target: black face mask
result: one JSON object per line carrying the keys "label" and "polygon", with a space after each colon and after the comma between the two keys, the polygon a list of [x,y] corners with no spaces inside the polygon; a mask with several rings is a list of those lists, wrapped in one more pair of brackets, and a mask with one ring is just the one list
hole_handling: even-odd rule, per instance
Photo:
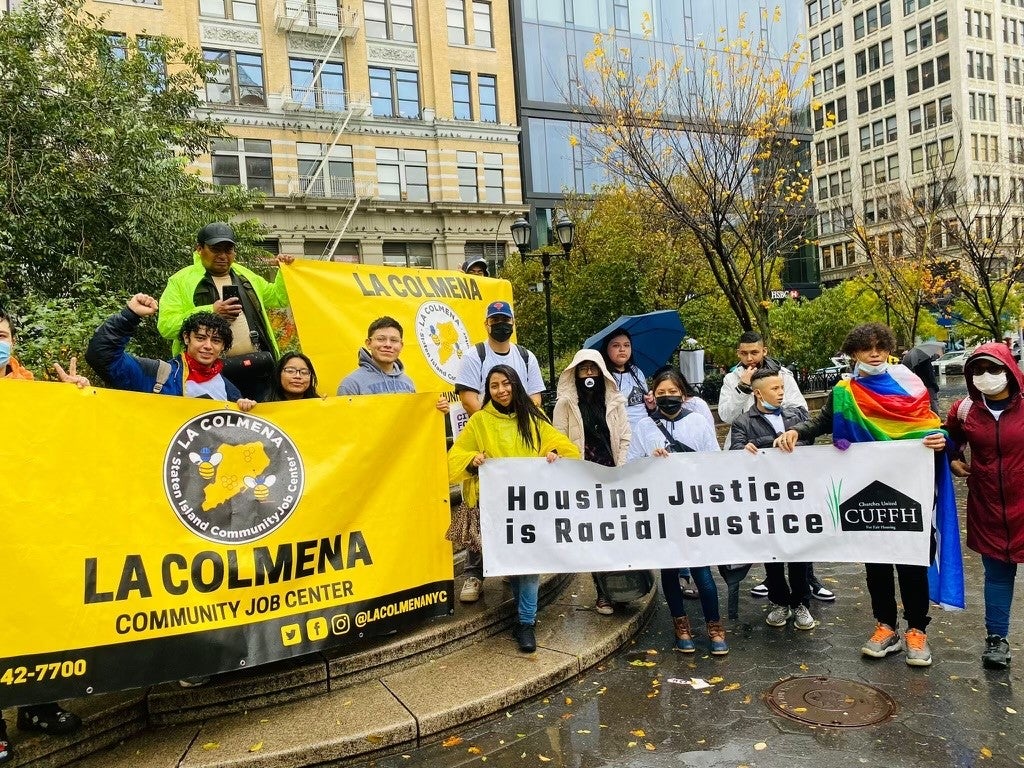
{"label": "black face mask", "polygon": [[497,342],[504,342],[509,340],[513,332],[513,327],[512,323],[506,322],[500,322],[490,326],[488,330],[488,335]]}
{"label": "black face mask", "polygon": [[679,412],[682,407],[683,399],[678,396],[670,396],[666,395],[656,397],[656,403],[660,411],[667,415],[674,415]]}

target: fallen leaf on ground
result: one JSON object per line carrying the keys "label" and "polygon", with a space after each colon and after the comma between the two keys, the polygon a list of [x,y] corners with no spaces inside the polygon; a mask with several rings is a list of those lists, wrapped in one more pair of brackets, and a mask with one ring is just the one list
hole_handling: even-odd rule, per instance
{"label": "fallen leaf on ground", "polygon": [[651,667],[656,666],[655,662],[636,659],[628,662],[630,666],[645,667]]}
{"label": "fallen leaf on ground", "polygon": [[570,696],[565,698],[565,703],[567,706],[571,706],[573,704],[573,700]]}
{"label": "fallen leaf on ground", "polygon": [[723,682],[723,678],[719,676],[715,676],[707,679],[707,682],[713,685]]}
{"label": "fallen leaf on ground", "polygon": [[658,655],[658,651],[653,649],[650,649],[645,652],[649,655]]}
{"label": "fallen leaf on ground", "polygon": [[540,754],[542,755],[538,755],[539,760],[543,762],[550,762],[552,758],[546,757],[547,756]]}
{"label": "fallen leaf on ground", "polygon": [[215,750],[219,748],[219,743],[213,742],[207,742],[202,745],[203,750]]}
{"label": "fallen leaf on ground", "polygon": [[579,734],[590,734],[592,730],[584,729],[578,729],[576,732]]}
{"label": "fallen leaf on ground", "polygon": [[757,751],[762,751],[766,749],[768,745],[764,742],[759,742],[754,744],[754,749]]}
{"label": "fallen leaf on ground", "polygon": [[463,743],[462,737],[458,736],[452,736],[442,741],[442,747],[447,748],[457,746]]}
{"label": "fallen leaf on ground", "polygon": [[747,694],[749,695],[744,696],[742,700],[741,701],[742,704],[750,704],[752,700],[752,699],[751,695]]}
{"label": "fallen leaf on ground", "polygon": [[630,734],[638,738],[642,738],[646,735],[644,730],[640,729],[630,730]]}
{"label": "fallen leaf on ground", "polygon": [[656,751],[656,747],[653,743],[647,742],[645,744],[645,749],[649,751]]}
{"label": "fallen leaf on ground", "polygon": [[737,690],[741,687],[739,683],[732,683],[725,686],[720,690],[723,692],[727,692]]}
{"label": "fallen leaf on ground", "polygon": [[1006,712],[1010,714],[1017,714],[1017,710],[1014,709],[1010,707],[1006,707]]}
{"label": "fallen leaf on ground", "polygon": [[806,671],[810,668],[805,664],[800,664],[799,667],[802,671]]}
{"label": "fallen leaf on ground", "polygon": [[807,712],[807,708],[805,707],[796,707],[791,710],[795,713],[805,713]]}
{"label": "fallen leaf on ground", "polygon": [[482,753],[482,750],[476,746],[472,746],[467,749],[468,754],[478,755]]}
{"label": "fallen leaf on ground", "polygon": [[981,747],[980,753],[984,759],[991,758],[993,754],[991,750],[987,747]]}
{"label": "fallen leaf on ground", "polygon": [[263,742],[262,741],[255,743],[247,750],[251,753],[253,753],[261,751],[263,747]]}
{"label": "fallen leaf on ground", "polygon": [[602,695],[606,692],[607,688],[603,686],[597,691],[597,695]]}
{"label": "fallen leaf on ground", "polygon": [[631,741],[627,743],[627,746],[631,748],[634,747],[636,747],[638,742],[634,741]]}

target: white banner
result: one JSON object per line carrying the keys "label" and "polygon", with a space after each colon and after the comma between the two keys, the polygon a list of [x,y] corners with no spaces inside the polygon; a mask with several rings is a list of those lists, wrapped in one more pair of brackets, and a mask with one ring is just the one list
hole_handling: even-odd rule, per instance
{"label": "white banner", "polygon": [[481,468],[481,517],[485,575],[506,575],[557,572],[588,572],[780,561],[898,563],[928,565],[934,501],[934,453],[915,440],[854,444],[844,453],[830,446],[799,447],[791,455],[775,449],[758,452],[685,453],[636,461],[616,469],[564,458],[548,465],[544,459],[490,459]]}

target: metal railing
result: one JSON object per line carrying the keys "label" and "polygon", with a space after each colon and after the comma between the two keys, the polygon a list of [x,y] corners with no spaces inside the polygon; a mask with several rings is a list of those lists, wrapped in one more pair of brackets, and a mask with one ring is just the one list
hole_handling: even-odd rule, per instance
{"label": "metal railing", "polygon": [[343,114],[350,111],[365,111],[369,109],[370,100],[368,94],[357,92],[333,90],[312,86],[303,88],[288,88],[282,91],[280,95],[283,109],[290,111],[303,111],[320,112],[330,114]]}
{"label": "metal railing", "polygon": [[338,8],[336,0],[279,0],[275,9],[275,18],[277,29],[286,32],[291,31],[332,36],[339,34],[343,37],[354,36],[360,28],[361,18],[357,11],[348,7]]}

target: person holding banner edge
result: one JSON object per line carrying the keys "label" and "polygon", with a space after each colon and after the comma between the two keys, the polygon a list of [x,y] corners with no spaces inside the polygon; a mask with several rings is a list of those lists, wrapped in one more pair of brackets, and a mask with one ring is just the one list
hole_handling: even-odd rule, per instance
{"label": "person holding banner edge", "polygon": [[[604,364],[603,356],[593,349],[581,349],[559,377],[557,385],[557,398],[552,417],[552,424],[571,439],[585,460],[606,466],[623,466],[626,462],[631,436],[625,398],[620,392]],[[595,574],[593,578],[597,595],[594,611],[602,615],[614,614],[614,603],[602,589],[600,581]]]}
{"label": "person holding banner edge", "polygon": [[[567,437],[552,426],[543,412],[526,391],[516,370],[509,365],[498,364],[486,374],[482,407],[471,417],[448,452],[449,475],[451,482],[463,481],[468,504],[476,506],[479,500],[479,469],[489,458],[530,457],[544,457],[550,463],[560,458],[580,458],[579,450]],[[533,653],[536,649],[535,626],[540,575],[531,574],[511,577],[512,588],[517,604],[518,621],[512,631],[522,653]],[[453,515],[452,529],[458,525]]]}
{"label": "person holding banner edge", "polygon": [[[53,735],[63,735],[73,733],[83,724],[79,716],[63,708],[56,702],[18,707],[17,726],[21,731],[36,731]],[[16,326],[12,316],[0,307],[0,379],[34,381],[34,375],[21,365],[13,354],[16,341]],[[76,384],[80,389],[90,387],[90,381],[84,376],[77,374],[77,358],[71,357],[67,372],[58,364],[54,365],[60,382]],[[14,751],[8,736],[6,722],[0,716],[0,763],[8,762],[13,757]]]}
{"label": "person holding banner edge", "polygon": [[[486,393],[486,377],[494,365],[507,364],[516,371],[530,398],[539,407],[545,386],[536,356],[522,345],[510,343],[515,321],[512,307],[507,301],[493,301],[486,306],[484,322],[488,339],[477,344],[464,357],[454,386],[462,406],[470,417],[480,410]],[[464,568],[464,579],[459,596],[460,602],[470,603],[478,600],[483,582],[481,554],[470,539],[468,543]],[[467,504],[467,490],[464,486],[462,503],[457,511],[461,515],[478,516],[479,511]]]}
{"label": "person holding banner edge", "polygon": [[[846,375],[831,391],[823,407],[812,419],[776,437],[774,446],[791,453],[798,442],[831,433],[834,445],[842,451],[851,443],[899,439],[920,439],[926,447],[936,452],[936,522],[938,538],[933,529],[932,558],[938,553],[938,563],[932,565],[931,585],[928,566],[884,563],[865,563],[866,579],[877,628],[861,649],[863,656],[881,658],[905,649],[908,666],[930,666],[933,660],[925,631],[929,622],[929,600],[962,608],[964,604],[958,528],[950,469],[942,453],[947,443],[938,417],[930,408],[929,393],[919,378],[904,366],[887,362],[896,344],[892,330],[882,323],[868,323],[855,327],[847,336],[841,349],[855,361],[853,375]],[[907,628],[902,638],[897,630],[896,569]]]}
{"label": "person holding banner edge", "polygon": [[[635,427],[629,453],[630,460],[647,456],[666,457],[671,453],[720,450],[714,428],[707,419],[683,409],[683,402],[689,386],[680,372],[667,367],[655,375],[652,385],[656,408],[654,414],[639,421]],[[721,618],[717,586],[709,566],[690,566],[690,574],[698,589],[700,602],[706,623],[712,656],[726,655],[729,651]],[[684,653],[694,653],[696,649],[679,577],[679,567],[660,570],[662,588],[672,616],[675,636],[675,649]]]}

